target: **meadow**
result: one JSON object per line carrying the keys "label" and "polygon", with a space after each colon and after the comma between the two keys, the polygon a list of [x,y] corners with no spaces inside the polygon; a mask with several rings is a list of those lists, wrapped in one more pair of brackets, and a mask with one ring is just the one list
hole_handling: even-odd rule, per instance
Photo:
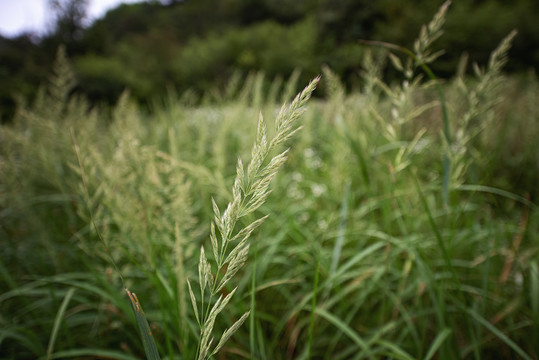
{"label": "meadow", "polygon": [[[539,85],[534,74],[507,77],[502,71],[515,33],[509,34],[492,53],[489,64],[468,65],[464,58],[453,79],[437,80],[428,65],[439,55],[429,49],[441,32],[444,8],[421,33],[412,51],[389,44],[372,44],[358,68],[361,88],[349,92],[328,66],[309,84],[298,84],[298,71],[288,79],[267,79],[262,72],[230,79],[227,87],[198,95],[188,92],[154,100],[146,109],[135,103],[126,91],[112,109],[89,105],[83,97],[71,95],[75,82],[68,60],[60,50],[51,79],[31,104],[21,102],[13,122],[0,127],[0,357],[8,359],[110,358],[219,359],[538,359],[539,355],[539,231],[538,192]],[[389,69],[399,76],[383,80]],[[307,87],[296,97],[297,88]]]}

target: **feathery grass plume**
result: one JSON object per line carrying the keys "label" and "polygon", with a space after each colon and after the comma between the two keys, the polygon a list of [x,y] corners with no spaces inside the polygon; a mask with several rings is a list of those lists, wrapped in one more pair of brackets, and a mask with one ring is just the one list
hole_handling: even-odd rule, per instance
{"label": "feathery grass plume", "polygon": [[318,76],[288,105],[283,105],[277,117],[275,125],[275,136],[268,142],[265,125],[262,115],[259,115],[256,139],[251,152],[251,159],[245,172],[242,160],[238,159],[235,179],[232,191],[232,199],[223,213],[213,199],[214,220],[211,224],[210,238],[214,262],[212,266],[207,258],[203,247],[201,247],[198,272],[199,280],[201,307],[197,306],[196,298],[189,282],[188,288],[193,306],[200,329],[200,341],[198,347],[198,359],[202,360],[217,353],[224,344],[242,324],[250,313],[245,314],[223,333],[217,345],[212,349],[213,338],[212,334],[216,318],[229,302],[237,288],[233,289],[226,297],[221,296],[215,300],[218,294],[244,265],[247,259],[250,245],[248,241],[251,233],[266,219],[267,215],[257,219],[235,233],[236,224],[240,218],[252,213],[262,205],[270,192],[269,185],[281,166],[286,161],[287,149],[267,161],[268,156],[297,132],[300,128],[296,122],[304,112],[306,104],[319,81]]}
{"label": "feathery grass plume", "polygon": [[325,82],[327,86],[327,93],[330,99],[329,104],[332,104],[328,108],[328,112],[332,114],[335,121],[339,127],[343,128],[343,115],[344,107],[341,105],[344,103],[345,95],[346,91],[344,86],[336,74],[326,65],[323,65],[322,69],[324,76]]}
{"label": "feathery grass plume", "polygon": [[[443,139],[446,144],[446,151],[443,155],[443,183],[442,192],[443,202],[445,206],[449,206],[449,195],[451,172],[451,132],[446,102],[444,92],[436,76],[428,65],[429,63],[434,61],[442,52],[431,53],[429,49],[434,41],[442,35],[442,27],[445,22],[446,12],[452,1],[447,0],[440,8],[431,21],[427,26],[423,26],[418,37],[414,43],[414,47],[413,51],[401,46],[385,42],[360,40],[361,43],[379,46],[405,54],[409,59],[404,67],[398,57],[390,54],[390,59],[395,68],[403,73],[406,79],[411,80],[411,84],[407,81],[403,83],[403,90],[409,90],[409,88],[420,84],[421,76],[413,77],[415,67],[420,67],[435,84],[442,110],[443,130]],[[392,111],[395,118],[401,117],[396,107],[396,111]],[[390,96],[392,96],[399,104],[399,100],[390,92]],[[412,59],[415,63],[412,67]]]}
{"label": "feathery grass plume", "polygon": [[452,177],[452,182],[461,185],[465,172],[471,162],[469,155],[474,146],[471,144],[483,130],[487,129],[493,117],[492,112],[497,103],[501,100],[500,88],[504,78],[501,72],[507,61],[507,54],[518,31],[513,30],[503,39],[495,50],[491,53],[488,64],[486,68],[482,68],[476,63],[473,64],[474,72],[478,80],[470,87],[461,79],[456,80],[457,87],[461,90],[466,98],[467,108],[465,112],[459,117],[460,125],[457,131],[456,131],[451,153],[454,166]]}
{"label": "feathery grass plume", "polygon": [[75,77],[72,69],[66,54],[65,46],[60,46],[58,49],[55,62],[53,66],[53,75],[50,79],[49,92],[51,97],[59,104],[65,104],[67,101],[71,90],[75,87],[76,83]]}
{"label": "feathery grass plume", "polygon": [[502,81],[501,71],[507,62],[507,55],[517,34],[517,30],[513,30],[503,39],[495,50],[490,54],[488,65],[486,69],[482,69],[474,62],[474,71],[479,81],[475,89],[473,89],[469,95],[472,107],[470,116],[473,117],[491,107],[499,100],[498,93],[498,89]]}
{"label": "feathery grass plume", "polygon": [[438,39],[443,34],[442,28],[445,22],[445,17],[447,10],[451,3],[451,1],[446,1],[440,8],[428,25],[423,25],[420,31],[419,38],[414,41],[414,52],[416,56],[416,62],[419,63],[427,64],[432,62],[444,52],[442,51],[431,53],[429,49],[432,43]]}
{"label": "feathery grass plume", "polygon": [[61,122],[68,121],[72,124],[81,117],[88,116],[87,112],[88,104],[84,103],[84,99],[79,99],[71,97],[71,93],[77,84],[76,78],[70,62],[66,55],[65,46],[60,46],[57,51],[53,66],[52,72],[49,76],[47,82],[39,88],[31,107],[27,108],[21,101],[19,104],[19,108],[14,120],[20,126],[26,127],[35,131],[45,131],[50,132],[55,131],[59,133],[52,135],[53,141],[69,139],[65,132],[55,126],[56,123]]}

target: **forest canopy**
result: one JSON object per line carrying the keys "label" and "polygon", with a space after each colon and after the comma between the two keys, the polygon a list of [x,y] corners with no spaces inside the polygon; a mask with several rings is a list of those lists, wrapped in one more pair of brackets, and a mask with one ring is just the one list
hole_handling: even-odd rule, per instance
{"label": "forest canopy", "polygon": [[[368,1],[364,0],[215,0],[152,1],[121,5],[89,25],[84,24],[88,0],[55,0],[56,26],[49,33],[42,36],[26,33],[14,38],[0,37],[0,112],[3,121],[11,117],[17,99],[31,100],[40,85],[46,80],[58,47],[64,45],[76,72],[78,85],[75,91],[83,93],[93,102],[113,103],[126,87],[137,100],[146,101],[161,95],[171,88],[181,92],[189,89],[201,93],[225,83],[234,73],[244,75],[254,71],[263,71],[269,79],[278,76],[288,77],[295,69],[301,70],[302,81],[314,77],[325,63],[350,86],[357,83],[361,56],[367,47],[357,40],[378,40],[410,47],[420,28],[441,5],[442,1],[415,0],[411,1],[393,0]],[[509,71],[520,72],[536,69],[539,63],[539,24],[534,17],[539,11],[539,3],[532,0],[519,0],[509,3],[495,0],[455,1],[448,14],[445,32],[437,46],[445,51],[435,67],[438,76],[449,76],[464,53],[473,62],[485,63],[492,48],[514,28],[519,32],[512,50]]]}

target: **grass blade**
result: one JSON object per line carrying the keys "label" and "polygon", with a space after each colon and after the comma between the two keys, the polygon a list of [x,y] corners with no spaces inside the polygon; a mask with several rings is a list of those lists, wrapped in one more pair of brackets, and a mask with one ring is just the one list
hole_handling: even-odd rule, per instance
{"label": "grass blade", "polygon": [[[530,300],[532,312],[532,322],[533,320],[532,329],[532,338],[537,339],[539,334],[539,276],[538,265],[536,261],[532,261],[530,265]],[[536,354],[539,354],[539,342],[535,342],[534,347]]]}
{"label": "grass blade", "polygon": [[345,191],[342,198],[341,205],[341,216],[338,236],[333,250],[332,259],[330,270],[330,274],[333,275],[337,269],[340,258],[345,236],[346,230],[347,221],[348,213],[348,204],[350,193],[350,182],[348,181],[345,187]]}
{"label": "grass blade", "polygon": [[317,303],[317,298],[318,288],[320,269],[320,249],[317,249],[316,260],[315,274],[311,304],[310,324],[309,325],[307,352],[307,359],[311,359],[313,338],[314,336],[314,331],[315,315]]}
{"label": "grass blade", "polygon": [[317,308],[316,313],[323,317],[335,326],[344,334],[350,338],[356,345],[362,349],[366,356],[371,359],[375,359],[371,353],[369,345],[351,328],[339,318],[332,314],[321,308]]}
{"label": "grass blade", "polygon": [[47,349],[47,359],[51,359],[52,352],[54,351],[54,347],[62,319],[63,319],[65,312],[70,301],[75,292],[76,288],[70,288],[63,300],[61,305],[57,313],[55,318],[53,327],[49,341]]}
{"label": "grass blade", "polygon": [[430,347],[424,360],[428,360],[432,358],[436,353],[436,352],[447,338],[451,335],[452,330],[448,328],[444,328],[437,336]]}
{"label": "grass blade", "polygon": [[529,207],[534,210],[537,209],[537,205],[532,202],[524,197],[515,194],[498,188],[488,186],[480,185],[470,185],[464,184],[457,187],[456,186],[456,190],[464,191],[477,192],[481,192],[488,193],[504,197],[509,199],[520,203]]}
{"label": "grass blade", "polygon": [[143,342],[144,349],[148,360],[161,360],[150,328],[141,306],[135,293],[130,292],[128,289],[125,289],[130,299],[131,306],[135,316]]}
{"label": "grass blade", "polygon": [[529,355],[525,353],[523,349],[521,348],[513,341],[506,335],[484,318],[471,309],[465,309],[465,311],[488,330],[510,347],[523,359],[528,360],[533,360]]}
{"label": "grass blade", "polygon": [[254,254],[252,274],[251,280],[250,299],[250,307],[251,315],[249,321],[249,341],[251,356],[254,359],[256,354],[255,336],[256,330],[255,326],[256,304],[256,282],[257,266],[258,248],[258,244],[259,243],[255,242],[254,247]]}
{"label": "grass blade", "polygon": [[377,342],[377,343],[381,345],[385,348],[391,351],[385,353],[385,355],[392,359],[407,360],[413,360],[414,358],[407,353],[396,345],[389,341],[381,340]]}
{"label": "grass blade", "polygon": [[128,360],[138,360],[138,358],[134,356],[128,355],[120,352],[109,350],[103,349],[83,348],[79,348],[81,349],[76,349],[61,351],[54,353],[49,359],[60,359],[65,358],[69,359],[82,358],[94,358],[105,359]]}

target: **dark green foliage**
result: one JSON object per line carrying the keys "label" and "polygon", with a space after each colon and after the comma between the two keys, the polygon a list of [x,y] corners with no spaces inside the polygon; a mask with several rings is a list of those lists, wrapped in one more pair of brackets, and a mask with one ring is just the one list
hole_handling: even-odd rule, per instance
{"label": "dark green foliage", "polygon": [[56,27],[54,31],[54,35],[60,43],[64,43],[71,46],[82,37],[86,18],[87,16],[87,8],[89,4],[88,0],[49,0],[48,2],[55,14],[55,23]]}
{"label": "dark green foliage", "polygon": [[[40,39],[35,36],[1,40],[5,43],[0,48],[1,111],[4,121],[12,117],[14,105],[13,96],[33,97],[60,44],[66,44],[68,54],[75,64],[81,92],[86,93],[93,102],[107,101],[110,105],[126,87],[138,101],[148,101],[150,97],[163,95],[171,86],[181,91],[193,89],[199,92],[222,86],[234,71],[264,71],[269,76],[289,76],[296,67],[302,70],[302,80],[306,81],[317,74],[322,64],[329,64],[348,86],[358,84],[358,63],[363,49],[357,41],[361,39],[386,41],[409,47],[422,24],[426,22],[443,2],[425,0],[403,1],[393,0],[371,1],[331,0],[274,1],[242,0],[194,0],[163,2],[154,1],[118,6],[87,28],[83,28],[85,0],[58,1],[57,25],[54,31]],[[486,62],[489,52],[505,34],[516,28],[520,32],[512,50],[510,70],[521,71],[539,66],[539,29],[534,16],[539,10],[537,1],[524,0],[508,3],[495,0],[476,2],[457,1],[447,19],[446,32],[438,47],[445,49],[445,54],[433,67],[438,76],[451,76],[462,53],[467,53],[472,61]]]}

